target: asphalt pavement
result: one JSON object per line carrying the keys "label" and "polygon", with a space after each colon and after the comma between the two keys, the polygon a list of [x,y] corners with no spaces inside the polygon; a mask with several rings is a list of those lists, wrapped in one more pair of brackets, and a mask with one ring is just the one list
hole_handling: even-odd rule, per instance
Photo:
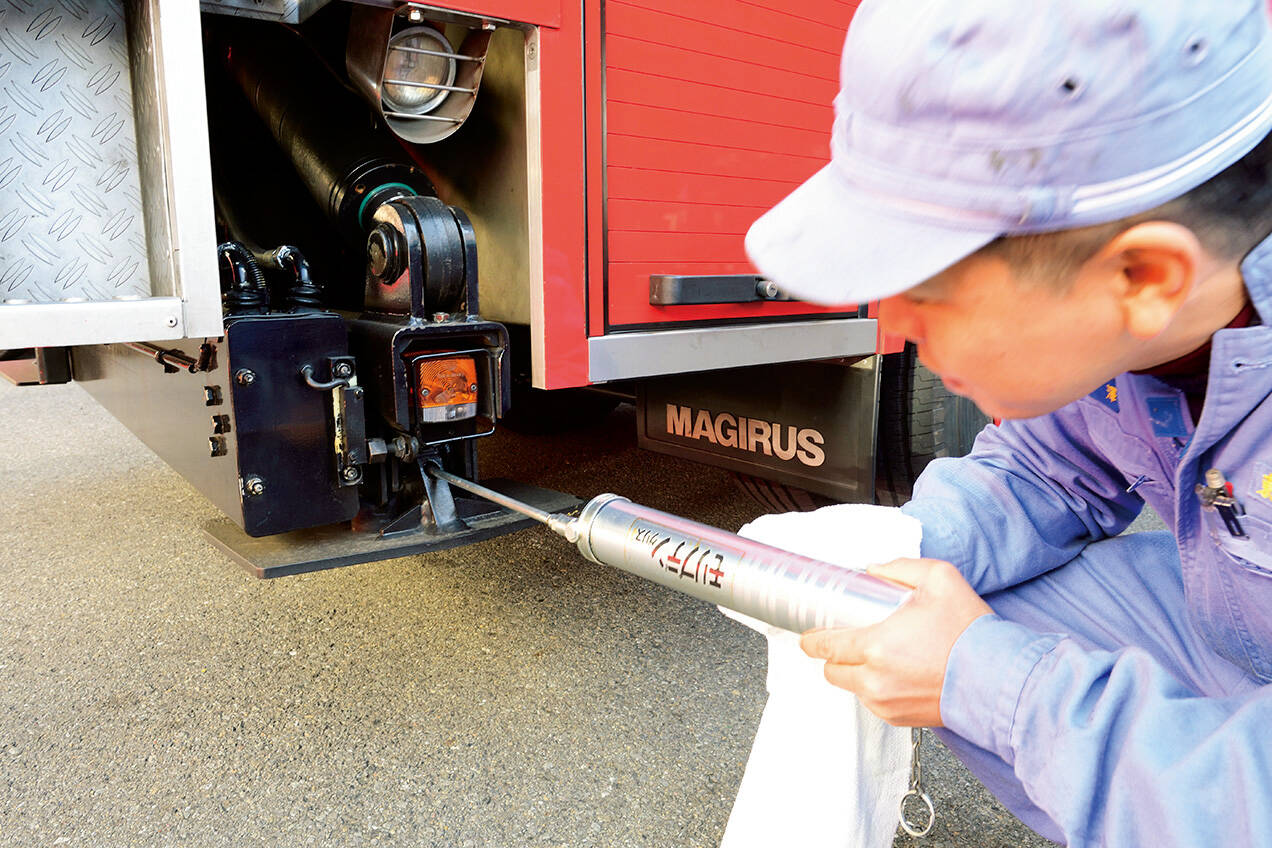
{"label": "asphalt pavement", "polygon": [[[17,389],[0,381],[0,482],[0,843],[15,846],[296,846],[711,846],[719,843],[764,701],[764,640],[704,604],[584,561],[561,540],[537,529],[444,552],[265,581],[255,579],[204,540],[200,527],[219,514],[204,498],[74,385]],[[729,529],[759,513],[724,473],[638,450],[632,408],[622,407],[598,428],[556,436],[497,435],[481,445],[484,471],[587,497],[608,490]],[[925,776],[939,811],[937,829],[926,841],[898,837],[897,846],[1048,846],[1016,822],[931,738],[925,745]]]}

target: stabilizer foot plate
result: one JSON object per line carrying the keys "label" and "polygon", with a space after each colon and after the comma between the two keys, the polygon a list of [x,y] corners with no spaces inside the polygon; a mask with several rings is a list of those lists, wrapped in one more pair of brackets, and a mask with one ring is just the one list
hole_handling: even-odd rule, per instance
{"label": "stabilizer foot plate", "polygon": [[[481,541],[535,525],[535,521],[480,499],[465,497],[455,492],[456,510],[469,529],[433,534],[424,530],[381,536],[378,532],[353,530],[345,523],[263,537],[250,537],[228,519],[219,519],[204,525],[205,536],[217,547],[258,577],[276,577],[447,549]],[[571,495],[505,480],[482,481],[491,488],[550,512],[568,511],[583,502]]]}

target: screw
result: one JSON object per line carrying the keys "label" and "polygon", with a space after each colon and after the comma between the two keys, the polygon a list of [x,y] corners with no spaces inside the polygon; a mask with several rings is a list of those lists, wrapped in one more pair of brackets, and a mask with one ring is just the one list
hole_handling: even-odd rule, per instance
{"label": "screw", "polygon": [[478,388],[478,384],[474,383],[469,386],[469,391],[476,392]]}
{"label": "screw", "polygon": [[351,364],[347,362],[337,362],[333,369],[335,377],[340,378],[348,378],[352,376],[353,372]]}
{"label": "screw", "polygon": [[349,466],[343,470],[342,475],[345,481],[352,482],[357,480],[360,476],[360,470],[354,466]]}
{"label": "screw", "polygon": [[245,489],[248,495],[253,496],[258,496],[264,493],[265,489],[265,484],[262,478],[258,476],[253,476],[246,479],[245,484]]}
{"label": "screw", "polygon": [[170,316],[166,322],[167,326],[171,328],[175,328],[178,324],[178,319],[174,316]]}
{"label": "screw", "polygon": [[236,383],[242,386],[248,386],[253,384],[256,380],[256,376],[254,372],[248,369],[239,369],[235,374],[235,379]]}
{"label": "screw", "polygon": [[427,388],[421,388],[420,393],[422,397],[426,397],[430,395],[431,391]]}
{"label": "screw", "polygon": [[777,285],[773,281],[761,279],[757,281],[756,290],[757,295],[763,299],[772,299],[778,297],[780,293]]}

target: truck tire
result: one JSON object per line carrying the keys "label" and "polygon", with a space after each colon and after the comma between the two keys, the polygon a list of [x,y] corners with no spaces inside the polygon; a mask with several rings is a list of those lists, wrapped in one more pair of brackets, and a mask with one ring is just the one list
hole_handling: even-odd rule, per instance
{"label": "truck tire", "polygon": [[769,480],[733,471],[730,475],[739,488],[770,513],[783,513],[797,511],[811,511],[837,502],[832,498],[800,488],[789,486]]}
{"label": "truck tire", "polygon": [[880,504],[900,505],[910,498],[916,480],[928,463],[937,457],[961,456],[969,452],[976,436],[991,420],[970,401],[947,390],[939,377],[920,363],[914,346],[908,343],[902,352],[884,355],[881,367],[876,458],[876,499]]}

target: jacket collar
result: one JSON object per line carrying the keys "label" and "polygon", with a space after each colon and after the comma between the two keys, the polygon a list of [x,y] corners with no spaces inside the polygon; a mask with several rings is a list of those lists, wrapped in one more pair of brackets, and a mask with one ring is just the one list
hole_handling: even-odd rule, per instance
{"label": "jacket collar", "polygon": [[1240,269],[1248,293],[1261,321],[1265,324],[1272,322],[1272,236],[1269,236],[1249,252],[1241,264]]}

